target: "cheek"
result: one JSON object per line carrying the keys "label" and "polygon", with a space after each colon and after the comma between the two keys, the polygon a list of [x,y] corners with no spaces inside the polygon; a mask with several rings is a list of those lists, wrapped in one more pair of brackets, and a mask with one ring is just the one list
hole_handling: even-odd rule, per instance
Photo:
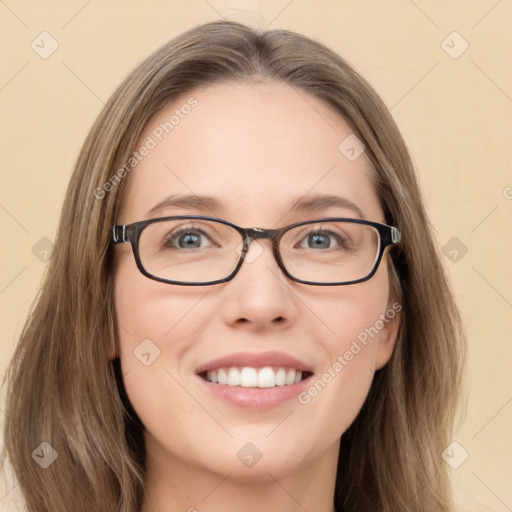
{"label": "cheek", "polygon": [[189,365],[188,354],[189,350],[198,340],[205,323],[200,319],[209,315],[205,309],[196,307],[205,291],[190,291],[183,288],[173,288],[167,285],[158,283],[143,276],[134,265],[127,263],[124,267],[121,263],[116,273],[114,294],[118,339],[118,348],[126,391],[135,410],[144,421],[155,416],[155,411],[164,411],[176,406],[176,402],[180,402],[179,386],[172,376],[179,377]]}
{"label": "cheek", "polygon": [[203,324],[198,317],[202,310],[203,317],[207,312],[202,308],[195,308],[202,295],[192,294],[181,288],[174,290],[170,287],[156,283],[139,274],[123,273],[122,268],[116,277],[115,302],[118,330],[118,346],[124,385],[129,401],[148,432],[154,433],[163,440],[181,439],[178,448],[169,446],[170,451],[176,448],[176,452],[184,456],[193,449],[192,440],[200,433],[193,433],[198,422],[191,422],[187,420],[197,414],[196,405],[182,384],[185,370],[188,366],[187,354],[198,338]]}
{"label": "cheek", "polygon": [[339,350],[330,354],[329,362],[321,374],[315,376],[306,390],[299,395],[299,402],[307,408],[315,419],[319,431],[323,431],[327,438],[338,438],[351,424],[359,412],[366,398],[373,379],[375,363],[375,353],[369,345],[365,346],[356,340],[339,343]]}
{"label": "cheek", "polygon": [[363,404],[373,379],[375,363],[375,351],[370,344],[364,345],[354,338],[339,341],[336,348],[331,351],[326,365],[319,374],[314,376],[310,385],[299,397],[299,402],[315,410],[317,416],[324,425],[330,425],[334,435],[340,436],[355,418]]}
{"label": "cheek", "polygon": [[162,352],[180,348],[179,340],[190,337],[191,332],[190,317],[195,316],[194,326],[202,325],[197,316],[198,311],[195,307],[206,291],[183,287],[173,287],[150,279],[140,273],[131,254],[122,260],[116,269],[114,295],[120,354],[134,351],[143,340],[150,339]]}
{"label": "cheek", "polygon": [[388,289],[387,273],[384,269],[374,276],[371,280],[331,294],[322,300],[322,320],[332,334],[323,340],[322,347],[325,353],[325,364],[320,374],[315,375],[311,384],[299,397],[299,402],[306,407],[317,420],[319,429],[325,424],[333,437],[338,436],[348,428],[357,415],[366,398],[374,376],[379,345],[385,323],[381,320],[388,308]]}
{"label": "cheek", "polygon": [[340,356],[346,354],[348,361],[366,361],[377,349],[379,336],[386,324],[381,321],[388,308],[388,302],[389,290],[387,269],[382,264],[378,272],[368,281],[330,291],[319,301],[317,306],[331,335],[326,338],[325,345],[333,362]]}

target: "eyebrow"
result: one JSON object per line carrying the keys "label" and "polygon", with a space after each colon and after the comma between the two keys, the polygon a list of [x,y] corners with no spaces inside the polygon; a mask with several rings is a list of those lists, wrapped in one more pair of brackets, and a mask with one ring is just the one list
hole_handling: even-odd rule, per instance
{"label": "eyebrow", "polygon": [[333,207],[343,208],[351,211],[364,220],[364,216],[362,210],[353,202],[343,197],[332,195],[314,195],[312,196],[304,196],[292,201],[289,207],[289,211],[299,211],[314,212],[327,209]]}
{"label": "eyebrow", "polygon": [[[200,196],[192,194],[188,195],[172,195],[159,202],[147,212],[146,218],[162,212],[167,209],[175,208],[186,210],[195,210],[204,213],[217,213],[228,209],[225,202],[211,196]],[[332,195],[311,195],[307,196],[302,196],[291,201],[286,209],[287,212],[316,212],[333,207],[337,207],[349,210],[357,215],[361,220],[365,218],[361,209],[353,202],[343,197]]]}

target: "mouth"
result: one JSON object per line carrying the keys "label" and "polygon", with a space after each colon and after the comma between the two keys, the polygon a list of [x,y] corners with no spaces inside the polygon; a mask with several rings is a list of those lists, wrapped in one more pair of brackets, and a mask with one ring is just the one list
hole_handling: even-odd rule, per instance
{"label": "mouth", "polygon": [[313,367],[288,354],[281,352],[271,352],[255,353],[245,352],[228,355],[206,363],[196,368],[196,374],[202,384],[205,391],[217,399],[234,406],[252,410],[267,410],[285,403],[293,399],[306,388],[313,374]]}
{"label": "mouth", "polygon": [[260,368],[247,366],[241,367],[235,367],[221,367],[205,371],[198,375],[208,382],[222,386],[249,388],[270,388],[288,386],[299,383],[308,378],[313,373],[293,368],[265,366]]}

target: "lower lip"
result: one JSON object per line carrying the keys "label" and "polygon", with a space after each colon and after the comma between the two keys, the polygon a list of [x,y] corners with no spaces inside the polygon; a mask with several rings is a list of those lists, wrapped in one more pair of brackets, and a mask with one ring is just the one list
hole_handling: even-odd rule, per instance
{"label": "lower lip", "polygon": [[198,377],[210,393],[219,398],[235,406],[255,410],[263,410],[278,406],[294,398],[308,387],[312,375],[310,375],[300,382],[291,385],[277,386],[270,388],[247,388],[239,386],[232,386],[215,384],[208,381],[199,376]]}

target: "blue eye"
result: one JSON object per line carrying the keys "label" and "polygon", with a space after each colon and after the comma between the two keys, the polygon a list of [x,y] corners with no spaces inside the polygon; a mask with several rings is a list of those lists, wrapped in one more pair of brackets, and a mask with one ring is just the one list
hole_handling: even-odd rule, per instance
{"label": "blue eye", "polygon": [[205,237],[208,241],[210,239],[207,234],[202,230],[195,228],[183,228],[169,234],[165,240],[165,247],[169,248],[188,249],[194,249],[204,247],[209,244],[203,243]]}
{"label": "blue eye", "polygon": [[317,234],[312,234],[307,237],[308,242],[308,246],[311,248],[329,248],[330,246],[330,238],[328,235],[316,233]]}
{"label": "blue eye", "polygon": [[305,237],[299,247],[304,247],[303,243],[306,242],[307,246],[304,248],[313,249],[329,249],[335,247],[344,248],[348,248],[348,245],[346,241],[336,233],[329,231],[313,231]]}

